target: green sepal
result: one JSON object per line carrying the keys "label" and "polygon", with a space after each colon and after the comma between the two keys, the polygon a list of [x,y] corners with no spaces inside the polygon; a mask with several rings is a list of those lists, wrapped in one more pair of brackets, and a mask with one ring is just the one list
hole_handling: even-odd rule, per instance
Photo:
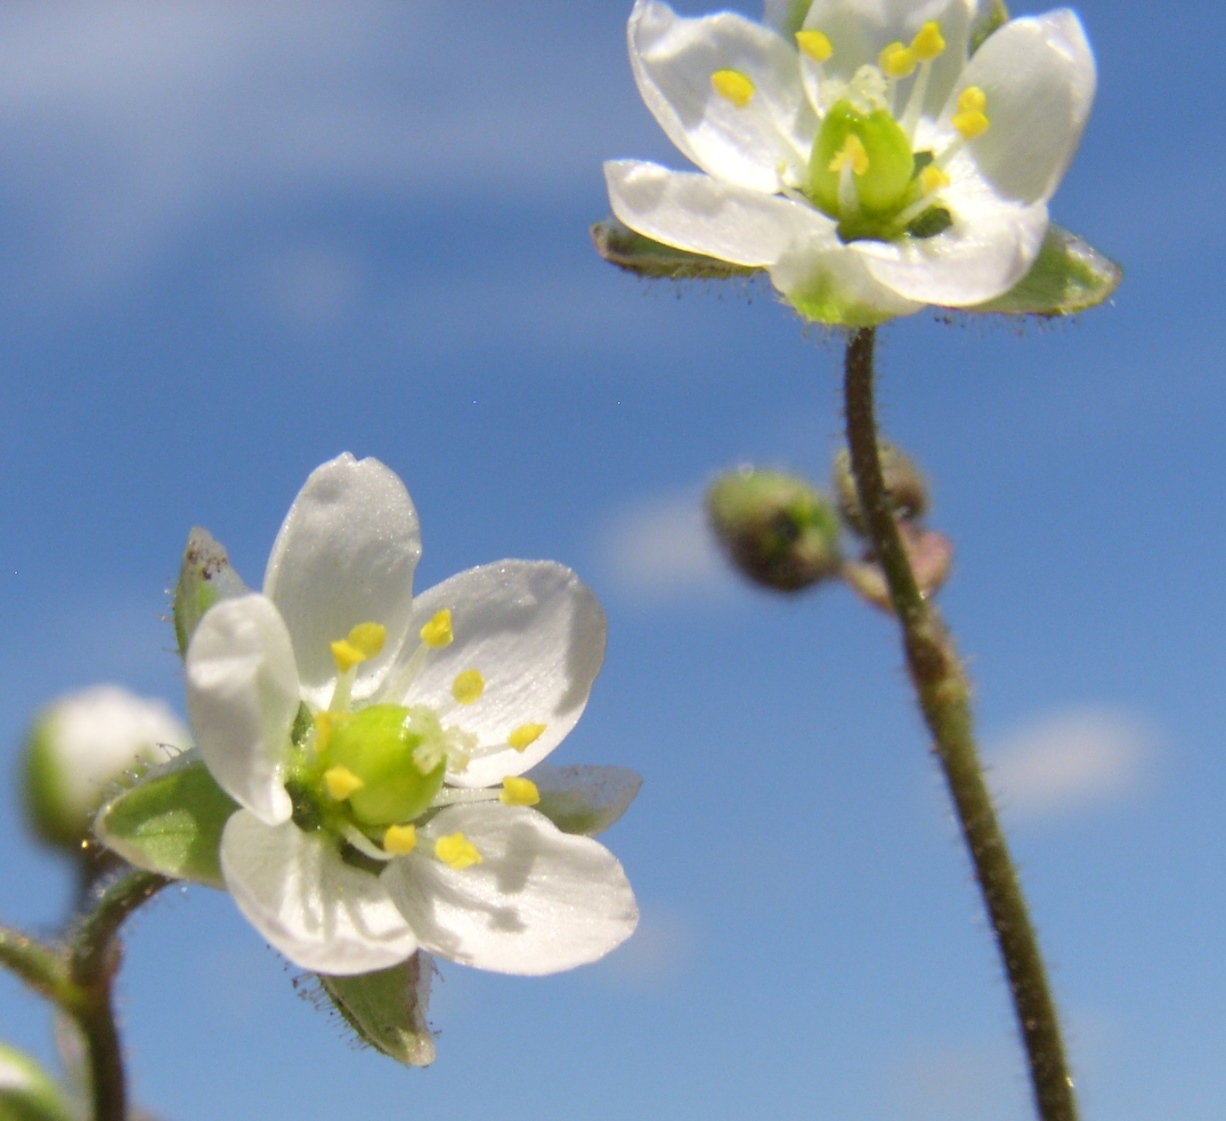
{"label": "green sepal", "polygon": [[596,250],[603,259],[627,271],[644,277],[680,280],[697,279],[727,279],[752,276],[763,269],[740,265],[670,247],[646,237],[628,228],[614,217],[592,225],[590,232]]}
{"label": "green sepal", "polygon": [[971,26],[968,44],[969,55],[973,55],[981,47],[988,37],[1008,22],[1008,12],[1004,0],[991,0],[987,11]]}
{"label": "green sepal", "polygon": [[427,953],[419,951],[403,962],[390,968],[369,973],[349,976],[318,975],[320,987],[346,1022],[363,1042],[406,1066],[424,1067],[433,1062],[436,1052],[433,1035],[426,1020],[430,983],[434,968],[432,960]]}
{"label": "green sepal", "polygon": [[166,763],[150,769],[130,787],[106,803],[95,818],[94,831],[100,841],[135,866],[176,879],[191,881],[224,890],[218,858],[222,829],[238,805],[220,789],[197,754],[191,750]]}
{"label": "green sepal", "polygon": [[539,764],[524,776],[535,782],[541,799],[534,808],[546,816],[564,833],[593,836],[606,830],[621,817],[639,791],[643,779],[634,771],[624,767],[573,765],[559,767],[546,764]]}
{"label": "green sepal", "polygon": [[172,612],[179,654],[184,655],[193,632],[206,611],[219,600],[246,594],[250,591],[230,565],[225,549],[204,529],[195,526],[190,532],[182,559],[178,578],[172,597]]}
{"label": "green sepal", "polygon": [[1053,317],[1071,315],[1103,303],[1114,293],[1122,278],[1122,269],[1078,237],[1054,225],[1049,225],[1038,255],[1028,274],[1012,289],[988,302],[960,310],[975,313]]}
{"label": "green sepal", "polygon": [[0,1121],[76,1121],[76,1113],[58,1085],[33,1059],[21,1052],[0,1043]]}

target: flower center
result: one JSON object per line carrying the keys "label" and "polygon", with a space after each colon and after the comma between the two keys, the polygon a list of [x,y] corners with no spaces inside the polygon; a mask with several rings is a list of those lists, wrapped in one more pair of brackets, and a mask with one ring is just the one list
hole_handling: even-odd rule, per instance
{"label": "flower center", "polygon": [[[908,43],[891,42],[879,54],[875,65],[862,65],[848,81],[826,77],[822,70],[837,51],[828,36],[815,28],[796,32],[797,55],[804,85],[820,123],[810,154],[807,171],[795,183],[795,193],[836,221],[839,237],[845,242],[864,239],[891,241],[935,236],[953,222],[943,191],[951,182],[944,169],[964,143],[982,134],[989,126],[984,92],[975,86],[963,87],[948,122],[955,136],[939,151],[915,148],[915,136],[927,95],[933,61],[943,53],[946,45],[938,21],[926,21]],[[753,80],[737,71],[723,70],[711,74],[714,92],[743,112],[757,112]],[[901,111],[895,109],[906,92]]]}
{"label": "flower center", "polygon": [[424,813],[443,784],[450,738],[432,710],[422,707],[410,708],[376,703],[351,714],[320,714],[316,744],[317,766],[323,792],[334,802],[346,804],[353,820],[360,826],[383,826],[410,822]]}

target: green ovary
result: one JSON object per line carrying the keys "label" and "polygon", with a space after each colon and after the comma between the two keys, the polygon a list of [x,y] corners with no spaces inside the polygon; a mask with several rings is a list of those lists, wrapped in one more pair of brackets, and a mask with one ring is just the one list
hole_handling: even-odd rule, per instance
{"label": "green ovary", "polygon": [[436,715],[429,709],[380,704],[369,706],[340,721],[331,730],[318,762],[321,775],[340,767],[360,780],[361,785],[344,797],[355,821],[364,826],[381,826],[409,822],[423,814],[442,785],[446,766],[446,738]]}
{"label": "green ovary", "polygon": [[[823,212],[840,222],[840,233],[846,241],[859,237],[886,237],[893,220],[912,199],[915,162],[908,137],[887,110],[878,107],[864,114],[846,100],[838,102],[826,113],[811,152],[808,196]],[[856,213],[848,213],[846,191],[840,192],[840,181],[848,176],[854,189]]]}

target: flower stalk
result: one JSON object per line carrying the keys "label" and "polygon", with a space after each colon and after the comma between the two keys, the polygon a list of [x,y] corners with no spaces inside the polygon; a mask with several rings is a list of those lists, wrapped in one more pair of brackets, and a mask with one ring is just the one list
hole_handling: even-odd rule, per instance
{"label": "flower stalk", "polygon": [[860,328],[850,332],[845,357],[845,420],[853,475],[868,535],[885,576],[894,610],[901,628],[907,667],[949,789],[1003,963],[1026,1053],[1037,1112],[1042,1121],[1076,1121],[1077,1111],[1058,1020],[1036,936],[978,758],[969,703],[969,685],[952,640],[937,610],[925,599],[912,570],[891,510],[881,468],[874,404],[874,329]]}

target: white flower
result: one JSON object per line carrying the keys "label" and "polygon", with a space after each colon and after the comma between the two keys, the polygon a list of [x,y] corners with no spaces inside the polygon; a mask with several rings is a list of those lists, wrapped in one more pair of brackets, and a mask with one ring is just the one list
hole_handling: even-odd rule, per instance
{"label": "white flower", "polygon": [[505,561],[463,572],[414,599],[410,584],[421,549],[416,513],[400,480],[385,465],[345,454],[313,471],[285,518],[267,566],[262,593],[224,599],[203,615],[185,659],[188,716],[202,756],[219,785],[241,805],[223,832],[219,859],[226,885],[242,912],[277,949],[302,968],[330,974],[364,973],[396,964],[419,948],[459,962],[510,974],[547,974],[595,960],[628,937],[638,920],[634,898],[618,861],[595,840],[563,833],[531,807],[537,790],[523,774],[558,745],[580,716],[603,657],[606,623],[595,597],[567,568],[547,562]]}
{"label": "white flower", "polygon": [[728,11],[697,19],[680,18],[661,0],[637,0],[628,27],[629,55],[640,94],[664,131],[703,174],[671,171],[653,163],[615,160],[604,165],[613,214],[628,227],[661,243],[744,266],[766,268],[776,288],[804,316],[825,323],[867,326],[930,304],[966,308],[1000,296],[1024,277],[1039,251],[1047,225],[1047,205],[1076,148],[1096,87],[1094,59],[1077,16],[1067,9],[1009,21],[970,56],[970,35],[981,19],[975,0],[818,0],[806,5],[768,0],[765,26]]}
{"label": "white flower", "polygon": [[93,816],[109,789],[135,768],[162,762],[189,745],[187,730],[163,702],[136,696],[119,686],[102,685],[63,696],[45,707],[37,716],[28,737],[25,761],[26,802],[33,826],[44,840],[75,849],[87,834]]}

